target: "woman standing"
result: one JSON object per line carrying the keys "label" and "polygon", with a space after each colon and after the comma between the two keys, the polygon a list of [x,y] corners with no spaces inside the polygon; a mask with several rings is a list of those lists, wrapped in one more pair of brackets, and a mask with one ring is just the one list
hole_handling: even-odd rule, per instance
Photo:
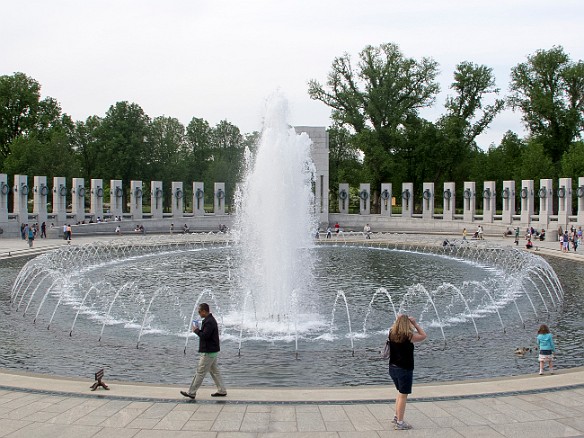
{"label": "woman standing", "polygon": [[407,430],[413,428],[410,424],[404,421],[404,417],[408,394],[410,394],[412,390],[414,363],[414,347],[413,343],[425,340],[427,336],[425,332],[413,317],[399,314],[389,333],[390,349],[389,374],[393,381],[398,392],[396,399],[395,415],[393,421],[395,430]]}

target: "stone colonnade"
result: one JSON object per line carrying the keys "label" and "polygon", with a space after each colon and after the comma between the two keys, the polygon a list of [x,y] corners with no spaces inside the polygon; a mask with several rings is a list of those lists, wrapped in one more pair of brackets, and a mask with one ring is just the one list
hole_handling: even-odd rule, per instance
{"label": "stone colonnade", "polygon": [[[28,204],[32,193],[33,209],[32,216],[37,223],[50,221],[56,224],[62,224],[68,221],[82,222],[88,219],[93,221],[124,216],[124,192],[121,180],[111,180],[109,187],[109,208],[104,212],[105,191],[102,179],[91,179],[89,187],[86,187],[84,178],[73,178],[71,188],[67,187],[66,177],[54,177],[52,187],[48,185],[46,176],[34,176],[33,187],[29,187],[28,175],[14,175],[14,185],[10,185],[6,174],[0,174],[0,224],[15,220],[21,223],[29,222]],[[146,217],[143,211],[143,181],[134,181],[130,181],[129,207],[129,219],[141,221]],[[150,181],[150,219],[163,219],[163,183],[159,181]],[[172,182],[172,200],[170,218],[184,218],[184,191],[183,182]],[[203,182],[192,182],[193,217],[205,215],[204,204],[205,188]],[[226,198],[225,183],[217,182],[213,186],[214,215],[224,215]],[[9,212],[9,197],[12,193],[12,213]],[[89,193],[89,213],[86,212],[86,199]],[[68,195],[71,202],[71,210],[67,209]]]}
{"label": "stone colonnade", "polygon": [[[552,221],[564,227],[574,220],[584,225],[584,177],[579,177],[577,187],[573,189],[572,178],[560,178],[554,191],[552,179],[540,179],[539,190],[535,191],[534,180],[522,180],[520,187],[516,187],[515,180],[503,181],[502,190],[498,194],[495,181],[484,181],[481,188],[476,182],[464,182],[462,194],[462,215],[455,213],[456,199],[456,185],[452,182],[446,182],[440,190],[433,182],[422,183],[422,209],[421,218],[425,220],[438,219],[444,221],[460,220],[467,222],[497,223],[507,225],[519,222],[523,225],[537,224],[546,229]],[[392,199],[396,197],[397,203],[401,202],[402,212],[397,216],[401,219],[419,217],[414,212],[414,184],[405,182],[401,186],[401,190],[394,190],[392,183],[382,183],[380,193],[381,210],[380,215],[388,218],[392,216]],[[371,215],[371,188],[369,184],[361,184],[359,188],[359,215]],[[338,207],[340,215],[349,213],[349,184],[340,183],[338,194]],[[574,194],[577,200],[577,217],[572,216],[572,204]],[[496,214],[497,196],[501,197],[502,211],[500,215]],[[436,213],[435,207],[437,202],[443,205],[443,213]],[[557,208],[554,212],[554,199],[557,199]],[[477,214],[478,208],[482,208],[482,215]],[[539,214],[534,215],[537,205]]]}

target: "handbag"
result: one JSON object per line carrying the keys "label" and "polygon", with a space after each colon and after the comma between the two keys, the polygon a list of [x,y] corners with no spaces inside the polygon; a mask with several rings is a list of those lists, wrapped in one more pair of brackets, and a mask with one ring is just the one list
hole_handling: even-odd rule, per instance
{"label": "handbag", "polygon": [[384,347],[380,355],[383,360],[388,360],[390,357],[390,342],[389,338],[388,338],[385,343]]}

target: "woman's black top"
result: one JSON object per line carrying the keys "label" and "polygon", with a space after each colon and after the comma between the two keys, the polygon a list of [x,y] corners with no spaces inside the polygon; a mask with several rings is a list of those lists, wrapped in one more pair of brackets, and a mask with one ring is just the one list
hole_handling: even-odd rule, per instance
{"label": "woman's black top", "polygon": [[409,340],[402,342],[395,342],[390,340],[390,359],[389,361],[390,365],[396,366],[403,369],[410,370],[414,370],[414,347],[413,343]]}

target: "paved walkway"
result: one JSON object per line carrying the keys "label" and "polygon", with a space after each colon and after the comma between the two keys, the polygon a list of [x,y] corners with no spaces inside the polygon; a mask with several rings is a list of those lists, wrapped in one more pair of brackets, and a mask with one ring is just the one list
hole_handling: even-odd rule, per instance
{"label": "paved walkway", "polygon": [[[415,426],[411,431],[394,431],[392,427],[394,389],[390,385],[369,387],[264,389],[229,388],[228,398],[217,401],[209,396],[213,388],[201,388],[197,402],[186,401],[178,393],[180,387],[108,382],[112,390],[91,392],[89,388],[91,382],[0,371],[0,437],[211,437],[215,438],[244,437],[360,437],[412,436],[417,437],[547,437],[584,436],[584,368],[559,371],[557,375],[535,375],[480,381],[416,385],[406,411],[406,419]],[[27,253],[26,244],[18,239],[0,239],[0,258],[13,257],[14,251]],[[560,254],[558,242],[543,242],[539,247],[541,252],[573,258],[582,258],[579,254]],[[32,252],[62,245],[60,240],[37,240]],[[73,244],[90,242],[94,237],[76,239]],[[501,239],[499,243],[512,245],[512,239]]]}
{"label": "paved walkway", "polygon": [[229,388],[228,397],[217,401],[209,396],[214,388],[204,387],[199,391],[200,399],[193,403],[179,396],[179,387],[108,382],[111,391],[89,391],[91,382],[0,372],[0,437],[204,437],[222,438],[235,437],[303,437],[358,438],[395,436],[432,437],[549,437],[584,436],[584,368],[542,376],[534,375],[513,378],[443,384],[416,385],[406,411],[406,419],[415,426],[412,431],[394,431],[392,426],[394,389],[390,386],[323,389],[257,389]]}

